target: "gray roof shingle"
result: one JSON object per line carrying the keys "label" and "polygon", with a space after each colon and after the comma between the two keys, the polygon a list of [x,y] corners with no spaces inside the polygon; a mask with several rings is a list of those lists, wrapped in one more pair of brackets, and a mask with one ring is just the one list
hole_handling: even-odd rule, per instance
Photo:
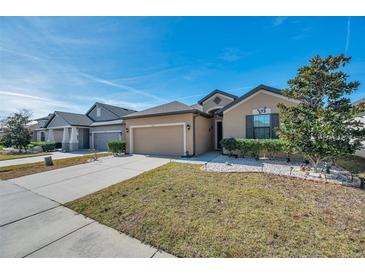
{"label": "gray roof shingle", "polygon": [[172,101],[174,102],[167,103],[141,111],[129,114],[123,117],[124,119],[137,118],[152,116],[170,115],[174,114],[189,113],[198,113],[204,116],[210,117],[209,116],[209,115],[199,110],[189,106],[177,101]]}
{"label": "gray roof shingle", "polygon": [[63,118],[66,122],[73,126],[88,126],[93,122],[87,115],[83,114],[73,113],[67,112],[56,111],[54,112],[55,116],[56,114]]}
{"label": "gray roof shingle", "polygon": [[97,102],[95,105],[97,105],[97,104],[103,107],[116,115],[120,118],[131,113],[137,112],[135,110],[131,110],[129,109],[116,106],[102,103]]}

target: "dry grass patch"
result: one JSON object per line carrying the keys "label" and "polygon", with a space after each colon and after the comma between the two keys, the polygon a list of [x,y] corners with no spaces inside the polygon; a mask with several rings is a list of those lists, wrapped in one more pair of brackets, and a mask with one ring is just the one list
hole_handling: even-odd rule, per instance
{"label": "dry grass patch", "polygon": [[72,209],[140,240],[180,257],[365,257],[365,193],[358,189],[328,184],[308,182],[298,179],[258,173],[210,173],[200,170],[200,166],[177,163],[171,163],[67,204]]}
{"label": "dry grass patch", "polygon": [[[87,163],[90,159],[94,158],[94,154],[89,155],[53,160],[54,166],[45,166],[43,162],[39,162],[26,164],[14,165],[10,166],[0,167],[0,179],[3,180],[11,179],[19,177],[33,174],[71,166]],[[112,155],[111,153],[97,153],[98,157],[104,157]]]}

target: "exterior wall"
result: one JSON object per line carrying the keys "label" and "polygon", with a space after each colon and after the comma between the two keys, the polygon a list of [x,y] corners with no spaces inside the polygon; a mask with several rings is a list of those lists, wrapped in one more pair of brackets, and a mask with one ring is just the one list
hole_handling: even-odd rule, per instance
{"label": "exterior wall", "polygon": [[195,119],[195,146],[196,152],[195,150],[196,155],[198,155],[202,154],[211,150],[213,150],[214,146],[214,125],[213,127],[214,122],[214,118],[206,118],[202,116],[197,116]]}
{"label": "exterior wall", "polygon": [[64,119],[56,115],[51,121],[48,125],[47,128],[57,127],[61,127],[70,126]]}
{"label": "exterior wall", "polygon": [[130,142],[131,126],[142,125],[162,124],[175,123],[184,122],[188,125],[190,125],[190,130],[186,130],[186,148],[190,155],[193,153],[193,113],[188,113],[186,114],[168,115],[151,117],[139,118],[129,119],[125,120],[126,126],[129,130],[129,132],[125,134],[127,142],[127,152],[130,152],[130,146],[129,148]]}
{"label": "exterior wall", "polygon": [[[88,115],[89,117],[95,121],[101,121],[114,120],[119,118],[118,116],[101,106],[96,105]],[[100,107],[101,110],[100,117],[97,116],[97,107]]]}
{"label": "exterior wall", "polygon": [[53,130],[54,138],[55,142],[62,142],[63,136],[63,129],[55,129]]}
{"label": "exterior wall", "polygon": [[79,148],[82,149],[88,149],[90,147],[89,144],[89,129],[87,128],[79,128],[78,130],[78,134]]}
{"label": "exterior wall", "polygon": [[266,107],[271,109],[271,113],[279,113],[279,110],[277,106],[278,103],[283,103],[287,105],[293,105],[296,103],[288,101],[284,99],[271,94],[258,92],[252,97],[246,101],[242,103],[233,109],[231,109],[223,114],[223,138],[227,138],[231,137],[238,138],[245,138],[246,134],[246,126],[245,115],[252,115],[252,110],[257,108]]}
{"label": "exterior wall", "polygon": [[[208,109],[217,108],[221,108],[232,102],[233,100],[232,98],[228,98],[219,94],[215,94],[210,98],[205,101],[202,105],[203,107],[203,111],[206,112],[210,110]],[[215,103],[214,100],[217,96],[218,97],[221,99],[221,102],[218,104]]]}

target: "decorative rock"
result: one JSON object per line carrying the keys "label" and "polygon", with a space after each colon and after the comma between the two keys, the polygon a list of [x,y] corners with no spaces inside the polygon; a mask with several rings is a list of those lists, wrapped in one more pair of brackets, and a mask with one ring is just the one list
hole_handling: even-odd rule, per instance
{"label": "decorative rock", "polygon": [[351,181],[351,177],[348,172],[338,169],[334,166],[331,167],[330,174],[322,174],[313,172],[309,166],[305,166],[302,162],[297,162],[291,161],[290,164],[286,162],[286,159],[282,160],[258,160],[251,158],[243,158],[233,159],[224,155],[220,155],[212,161],[207,163],[205,166],[205,171],[218,172],[262,172],[295,177],[310,180],[321,181],[325,183],[334,183],[349,186],[359,187],[361,184],[360,180],[356,180]]}

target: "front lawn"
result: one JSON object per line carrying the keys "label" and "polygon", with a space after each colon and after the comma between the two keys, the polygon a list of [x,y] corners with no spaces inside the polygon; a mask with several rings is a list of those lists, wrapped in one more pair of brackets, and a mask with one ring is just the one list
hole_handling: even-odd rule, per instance
{"label": "front lawn", "polygon": [[23,154],[10,154],[0,153],[0,161],[10,160],[24,158],[34,157],[38,156],[42,156],[49,155],[49,153],[41,153]]}
{"label": "front lawn", "polygon": [[358,189],[329,184],[311,182],[298,179],[258,173],[211,173],[200,170],[200,166],[177,163],[171,163],[67,204],[72,209],[149,244],[180,257],[365,257],[365,192]]}
{"label": "front lawn", "polygon": [[[44,166],[44,162],[40,162],[24,164],[15,165],[0,167],[0,179],[3,180],[11,179],[19,177],[33,174],[52,170],[86,163],[90,161],[94,156],[94,154],[90,154],[88,155],[75,157],[53,160],[54,166]],[[105,157],[113,154],[106,152],[104,153],[98,153],[97,156],[100,157]]]}

